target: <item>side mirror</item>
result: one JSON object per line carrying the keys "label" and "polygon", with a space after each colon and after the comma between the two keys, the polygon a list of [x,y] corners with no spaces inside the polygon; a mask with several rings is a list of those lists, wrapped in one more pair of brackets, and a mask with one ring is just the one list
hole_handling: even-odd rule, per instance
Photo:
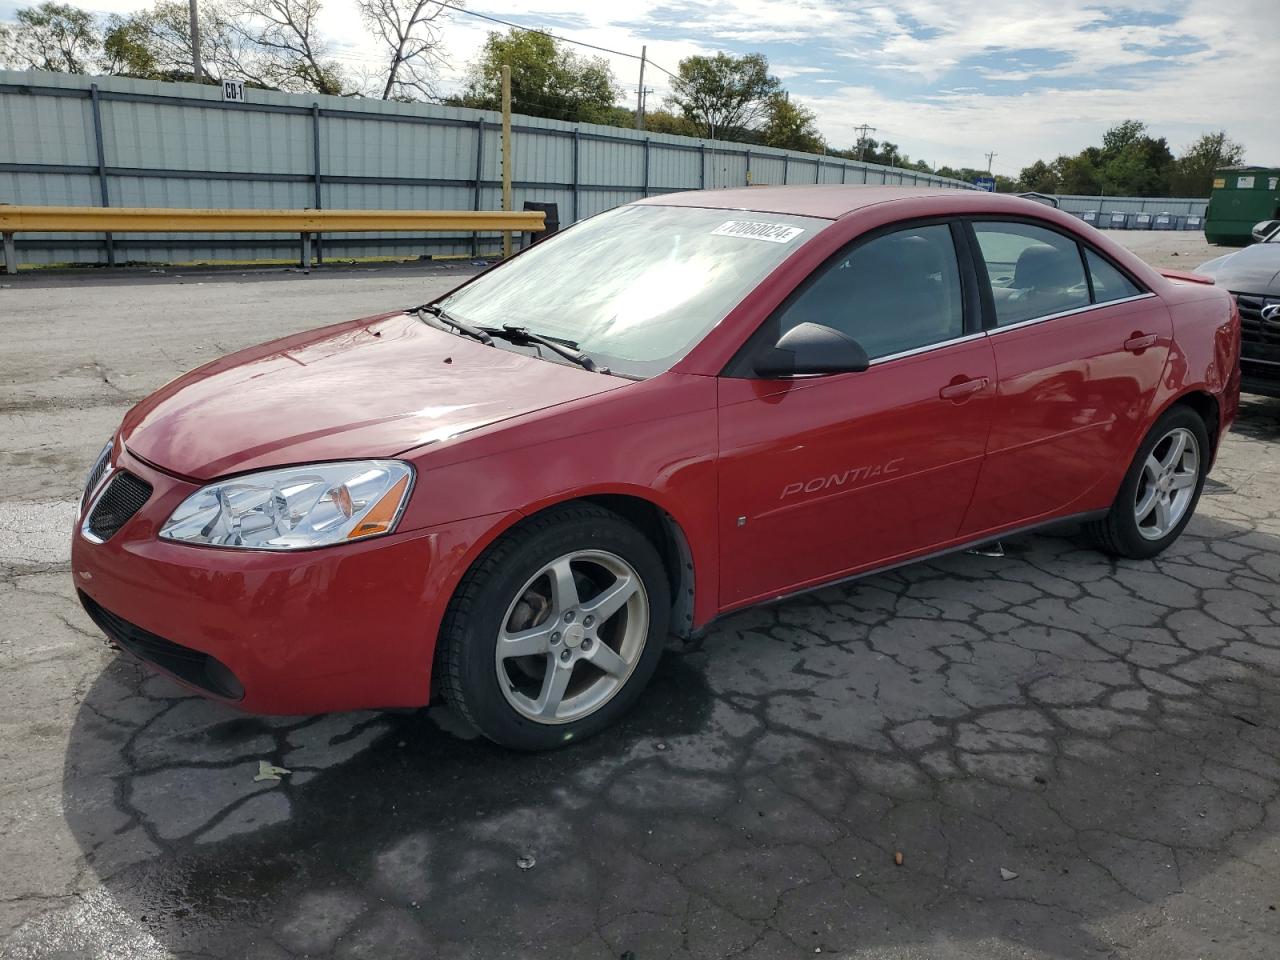
{"label": "side mirror", "polygon": [[806,322],[797,325],[785,333],[773,348],[763,353],[753,364],[754,372],[761,377],[767,378],[865,371],[871,362],[862,346],[839,331],[821,324]]}
{"label": "side mirror", "polygon": [[1252,227],[1251,235],[1253,239],[1258,242],[1264,242],[1274,233],[1280,229],[1280,220],[1273,220],[1260,221]]}

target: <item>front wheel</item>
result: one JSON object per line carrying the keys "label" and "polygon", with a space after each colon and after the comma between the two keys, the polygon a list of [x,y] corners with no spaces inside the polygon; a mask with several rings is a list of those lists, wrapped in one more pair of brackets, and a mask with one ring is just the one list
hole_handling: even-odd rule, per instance
{"label": "front wheel", "polygon": [[1175,406],[1160,418],[1142,443],[1107,516],[1091,524],[1090,529],[1100,546],[1109,553],[1132,559],[1146,559],[1158,555],[1178,538],[1194,513],[1208,470],[1210,445],[1205,423],[1196,412],[1185,406]]}
{"label": "front wheel", "polygon": [[644,534],[618,515],[589,503],[561,507],[522,523],[493,544],[463,579],[446,615],[439,641],[443,686],[450,703],[474,728],[501,745],[524,750],[548,749],[582,739],[613,723],[635,700],[656,669],[668,628],[670,603],[666,573],[655,547]]}

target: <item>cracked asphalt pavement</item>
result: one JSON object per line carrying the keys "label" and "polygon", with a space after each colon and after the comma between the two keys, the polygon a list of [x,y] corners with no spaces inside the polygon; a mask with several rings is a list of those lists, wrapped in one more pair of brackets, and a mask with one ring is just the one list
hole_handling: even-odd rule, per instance
{"label": "cracked asphalt pavement", "polygon": [[[67,560],[72,511],[86,467],[129,404],[186,368],[240,346],[325,322],[415,303],[452,282],[446,272],[418,269],[313,274],[20,277],[0,293],[0,464],[0,957],[201,957],[681,958],[838,956],[864,958],[1276,958],[1280,942],[1280,402],[1248,398],[1185,536],[1156,562],[1112,562],[1071,532],[1009,540],[1004,558],[961,554],[730,617],[696,649],[667,653],[649,692],[620,727],[567,751],[523,757],[466,737],[448,709],[262,719],[210,704],[110,652],[74,600]],[[262,760],[291,772],[258,780]]]}

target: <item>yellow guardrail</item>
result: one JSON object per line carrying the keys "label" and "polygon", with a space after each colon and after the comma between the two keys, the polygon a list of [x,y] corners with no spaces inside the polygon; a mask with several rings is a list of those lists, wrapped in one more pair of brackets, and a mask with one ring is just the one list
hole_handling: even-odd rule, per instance
{"label": "yellow guardrail", "polygon": [[302,264],[309,269],[311,261],[311,235],[326,232],[454,231],[544,231],[546,218],[542,211],[271,210],[243,209],[126,208],[0,205],[0,232],[3,236],[6,271],[14,274],[17,268],[14,233],[88,232],[125,233],[204,233],[227,232],[298,233],[303,240]]}

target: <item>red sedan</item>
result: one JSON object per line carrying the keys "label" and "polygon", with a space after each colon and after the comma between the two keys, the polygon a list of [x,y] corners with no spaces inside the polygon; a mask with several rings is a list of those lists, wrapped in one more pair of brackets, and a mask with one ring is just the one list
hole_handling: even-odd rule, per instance
{"label": "red sedan", "polygon": [[171,383],[131,410],[89,474],[73,545],[73,579],[88,613],[118,646],[210,697],[263,713],[426,705],[434,687],[481,733],[512,748],[543,749],[589,735],[615,720],[642,694],[669,634],[693,635],[727,612],[1068,519],[1085,521],[1103,549],[1128,558],[1151,558],[1175,541],[1191,517],[1220,440],[1238,411],[1239,319],[1229,295],[1201,277],[1160,273],[1077,219],[1028,201],[978,192],[818,185],[673,194],[613,209],[539,243],[427,305],[285,338],[211,363]]}

